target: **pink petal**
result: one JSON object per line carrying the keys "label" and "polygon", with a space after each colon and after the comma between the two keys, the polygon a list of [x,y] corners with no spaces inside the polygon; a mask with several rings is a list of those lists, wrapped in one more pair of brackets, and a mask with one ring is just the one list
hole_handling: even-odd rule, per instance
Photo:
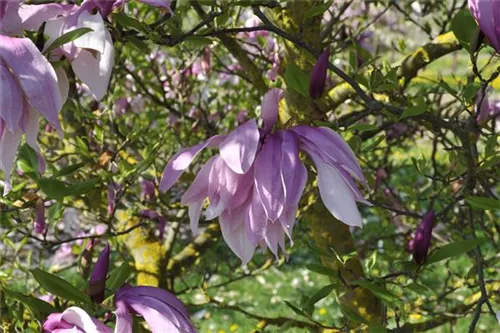
{"label": "pink petal", "polygon": [[478,23],[481,30],[495,49],[500,52],[500,30],[499,32],[500,16],[499,14],[500,10],[500,4],[498,1],[490,0],[469,0],[468,4],[472,14]]}
{"label": "pink petal", "polygon": [[267,231],[265,237],[265,241],[272,253],[278,258],[278,247],[280,244],[283,251],[285,248],[285,234],[283,229],[281,225],[277,222],[268,224]]}
{"label": "pink petal", "polygon": [[315,153],[306,149],[304,149],[312,158],[318,173],[318,185],[323,203],[333,216],[344,223],[351,226],[357,226],[362,227],[362,218],[357,208],[355,199],[353,194],[349,187],[338,170],[325,162]]}
{"label": "pink petal", "polygon": [[267,227],[270,223],[268,219],[261,199],[256,190],[254,190],[249,210],[247,226],[247,231],[248,237],[254,246],[257,246],[259,242],[263,240],[266,233]]}
{"label": "pink petal", "polygon": [[68,78],[64,69],[59,67],[54,69],[56,73],[59,89],[61,95],[61,99],[63,104],[65,103],[68,97],[69,93],[69,83]]}
{"label": "pink petal", "polygon": [[61,319],[65,321],[70,324],[73,324],[77,326],[87,333],[110,333],[113,331],[103,324],[97,321],[93,318],[88,315],[83,309],[74,306],[67,309],[62,313]]}
{"label": "pink petal", "polygon": [[233,215],[228,212],[224,212],[219,218],[222,234],[224,239],[232,251],[242,260],[242,264],[246,265],[251,259],[255,250],[255,246],[250,241],[247,236],[244,224],[245,224],[245,219],[246,213]]}
{"label": "pink petal", "polygon": [[28,101],[36,110],[44,115],[56,128],[60,129],[58,118],[58,114],[62,106],[62,102],[57,83],[57,77],[53,68],[45,57],[39,51],[30,39],[26,38],[12,38],[0,35],[0,56],[10,69],[20,84]]}
{"label": "pink petal", "polygon": [[23,29],[28,30],[38,30],[42,23],[54,18],[58,17],[60,15],[68,16],[68,15],[77,11],[79,6],[71,5],[67,5],[55,3],[50,3],[48,4],[35,5],[31,5],[23,4],[20,8],[19,13],[22,19]]}
{"label": "pink petal", "polygon": [[125,302],[121,300],[114,301],[117,308],[115,312],[116,317],[116,321],[114,333],[133,333],[132,329],[133,321]]}
{"label": "pink petal", "polygon": [[184,149],[180,151],[171,158],[167,164],[163,172],[162,179],[159,188],[160,191],[164,192],[168,191],[179,178],[186,168],[187,169],[196,156],[205,148],[213,144],[215,145],[225,138],[222,136],[214,136],[203,143]]}
{"label": "pink petal", "polygon": [[18,13],[19,9],[19,0],[13,0],[4,1],[6,0],[0,2],[0,34],[7,35],[14,35],[18,34],[22,32],[22,22],[21,18]]}
{"label": "pink petal", "polygon": [[[108,38],[106,34],[107,30],[104,24],[104,22],[100,14],[97,12],[93,14],[87,11],[83,11],[78,17],[77,25],[73,28],[89,28],[93,30],[74,40],[74,45],[79,48],[86,49],[94,50],[102,54],[105,52],[106,46],[106,38]],[[111,38],[109,35],[109,41]]]}
{"label": "pink petal", "polygon": [[21,88],[16,80],[12,75],[8,68],[6,67],[0,62],[0,117],[4,120],[6,127],[9,131],[13,132],[21,118],[23,106],[23,99],[24,99]]}
{"label": "pink petal", "polygon": [[282,157],[281,148],[281,140],[279,135],[274,135],[269,137],[262,147],[256,158],[255,165],[255,188],[262,201],[267,217],[273,222],[277,220],[281,214],[283,210],[285,202],[285,195],[281,175],[281,161]]}
{"label": "pink petal", "polygon": [[76,57],[71,63],[75,75],[87,85],[93,94],[96,100],[100,101],[103,98],[107,91],[110,78],[114,62],[114,48],[112,42],[110,33],[105,29],[105,34],[106,38],[104,39],[105,45],[103,53],[98,53],[96,57],[89,51],[82,49]]}
{"label": "pink petal", "polygon": [[256,122],[253,118],[237,128],[227,136],[225,140],[219,146],[221,156],[227,165],[235,172],[239,174],[244,174],[249,170],[254,161],[258,146],[260,135]]}
{"label": "pink petal", "polygon": [[265,94],[261,107],[261,112],[264,123],[264,127],[263,129],[264,133],[270,133],[277,121],[279,109],[279,103],[283,96],[283,91],[277,88],[273,88]]}
{"label": "pink petal", "polygon": [[331,129],[324,127],[315,128],[305,125],[301,125],[292,128],[291,130],[301,136],[303,143],[308,146],[309,150],[318,151],[319,154],[327,156],[333,163],[328,163],[332,165],[336,163],[346,170],[354,177],[360,181],[367,182],[354,154],[348,145],[342,137]]}
{"label": "pink petal", "polygon": [[0,137],[0,169],[4,172],[5,176],[4,195],[8,193],[11,189],[10,176],[12,166],[15,160],[17,150],[21,142],[22,138],[22,132],[19,130],[14,131],[13,133],[5,129],[4,129]]}

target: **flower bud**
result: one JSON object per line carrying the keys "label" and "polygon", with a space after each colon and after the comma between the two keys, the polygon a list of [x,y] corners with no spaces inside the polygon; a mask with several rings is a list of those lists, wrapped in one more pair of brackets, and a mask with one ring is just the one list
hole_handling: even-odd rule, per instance
{"label": "flower bud", "polygon": [[105,247],[101,253],[94,267],[90,277],[89,284],[89,289],[88,293],[92,300],[97,303],[101,303],[104,299],[105,285],[109,267],[110,257],[110,247],[107,243]]}
{"label": "flower bud", "polygon": [[40,198],[39,198],[36,203],[35,212],[34,231],[37,233],[42,233],[44,232],[46,228],[45,213],[44,201]]}
{"label": "flower bud", "polygon": [[322,94],[325,88],[328,66],[329,68],[329,50],[327,49],[320,55],[311,73],[309,91],[310,97],[314,99],[318,99]]}
{"label": "flower bud", "polygon": [[424,263],[427,257],[428,252],[430,245],[435,218],[435,214],[433,210],[430,210],[424,217],[417,229],[413,241],[412,245],[413,257],[416,263],[420,265]]}
{"label": "flower bud", "polygon": [[92,255],[94,246],[96,242],[95,239],[91,238],[93,239],[89,239],[84,250],[83,251],[81,256],[80,263],[81,274],[84,279],[87,279],[90,273],[90,269],[92,261]]}

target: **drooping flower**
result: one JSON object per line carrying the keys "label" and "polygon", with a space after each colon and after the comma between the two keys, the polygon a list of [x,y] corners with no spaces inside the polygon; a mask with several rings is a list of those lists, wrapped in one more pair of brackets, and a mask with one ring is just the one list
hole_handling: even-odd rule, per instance
{"label": "drooping flower", "polygon": [[282,91],[274,88],[264,96],[261,111],[264,125],[261,130],[254,119],[246,122],[227,135],[217,135],[204,142],[180,151],[171,158],[164,171],[159,190],[164,192],[170,189],[199,153],[206,147],[218,148],[220,154],[213,157],[201,168],[193,182],[181,198],[181,204],[188,206],[188,211],[192,231],[196,234],[203,206],[207,197],[209,204],[204,214],[207,220],[219,217],[222,234],[226,242],[245,265],[251,258],[257,245],[268,246],[276,256],[278,252],[278,246],[285,250],[285,233],[290,239],[300,198],[307,180],[307,171],[299,156],[299,148],[311,157],[316,167],[321,198],[332,215],[348,225],[361,226],[362,220],[355,201],[369,204],[358,190],[355,181],[367,183],[352,151],[342,137],[329,128],[301,125],[285,130],[272,131],[277,121],[279,102],[282,97]]}
{"label": "drooping flower", "polygon": [[481,30],[487,38],[492,46],[494,47],[497,52],[500,52],[500,2],[495,0],[468,0],[468,6],[470,10],[472,15],[476,20]]}
{"label": "drooping flower", "polygon": [[45,210],[44,201],[40,198],[39,198],[36,203],[35,210],[34,231],[37,233],[42,233],[44,232],[46,227],[45,214]]}
{"label": "drooping flower", "polygon": [[82,309],[78,307],[71,307],[60,313],[53,313],[48,316],[42,327],[43,333],[112,333],[111,329],[96,319],[90,316]]}
{"label": "drooping flower", "polygon": [[117,308],[115,313],[117,318],[115,329],[115,333],[132,333],[132,318],[131,313],[137,314],[143,317],[153,333],[161,333],[165,332],[174,333],[196,333],[196,329],[190,321],[189,314],[183,303],[179,299],[169,292],[159,288],[148,286],[141,286],[133,287],[129,285],[124,285],[115,293],[115,304]]}
{"label": "drooping flower", "polygon": [[101,303],[104,299],[105,285],[109,268],[110,256],[110,248],[109,244],[106,244],[97,261],[92,271],[89,281],[89,295],[93,301],[97,303]]}
{"label": "drooping flower", "polygon": [[435,218],[435,214],[433,210],[426,213],[418,227],[416,231],[415,236],[411,244],[411,249],[413,253],[413,258],[417,264],[423,264],[426,260],[432,236],[432,232],[434,224]]}
{"label": "drooping flower", "polygon": [[328,68],[329,64],[329,51],[327,48],[319,57],[311,73],[310,80],[309,93],[311,98],[316,99],[322,95],[325,88]]}
{"label": "drooping flower", "polygon": [[64,57],[70,61],[74,74],[87,85],[93,94],[96,100],[101,100],[107,91],[108,86],[114,61],[114,50],[112,38],[104,23],[103,18],[99,12],[92,10],[98,5],[90,3],[83,3],[82,6],[57,4],[25,5],[21,6],[20,13],[23,23],[23,28],[29,30],[38,30],[42,23],[47,22],[43,33],[50,37],[44,44],[44,51],[59,37],[68,32],[81,28],[89,28],[93,30],[70,42],[65,44],[51,52],[51,58],[56,60]]}
{"label": "drooping flower", "polygon": [[[17,149],[24,133],[28,144],[34,149],[39,158],[39,167],[41,172],[45,169],[37,141],[40,114],[44,116],[56,129],[60,130],[58,114],[62,107],[62,102],[59,90],[56,72],[48,61],[40,52],[30,39],[0,35],[0,166],[0,170],[4,171],[6,182],[3,193],[9,192],[11,186],[9,181],[11,168],[15,158]],[[14,13],[4,13],[9,16]],[[0,21],[4,19],[0,17]]]}

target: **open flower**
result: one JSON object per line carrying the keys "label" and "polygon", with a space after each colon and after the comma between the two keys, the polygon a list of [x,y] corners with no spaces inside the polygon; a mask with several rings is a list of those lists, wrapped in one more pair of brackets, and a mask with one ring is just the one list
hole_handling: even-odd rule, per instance
{"label": "open flower", "polygon": [[132,333],[132,320],[131,313],[136,313],[143,317],[149,326],[150,330],[154,333],[161,333],[165,332],[174,333],[196,333],[196,330],[190,320],[187,310],[181,301],[171,293],[159,288],[147,286],[141,286],[133,287],[129,285],[125,285],[116,291],[115,302],[117,309],[115,313],[117,318],[115,329],[115,333]]}
{"label": "open flower", "polygon": [[44,323],[42,329],[44,333],[73,333],[77,332],[82,333],[112,333],[111,329],[96,319],[90,316],[82,309],[78,307],[71,307],[60,313],[51,313]]}
{"label": "open flower", "polygon": [[495,49],[498,52],[500,52],[500,17],[498,14],[500,11],[500,2],[493,0],[468,0],[468,5],[473,17],[475,18],[478,23],[479,27],[484,34],[488,39],[490,43]]}
{"label": "open flower", "polygon": [[[56,73],[50,63],[40,52],[30,39],[13,37],[0,34],[0,166],[0,170],[4,171],[6,180],[3,193],[8,193],[11,187],[9,179],[12,165],[15,159],[17,149],[24,133],[27,142],[35,151],[39,157],[40,172],[44,170],[44,164],[40,154],[37,138],[39,127],[39,119],[42,114],[55,128],[60,129],[58,118],[58,114],[62,107],[62,102]],[[1,0],[0,5],[0,32],[4,34],[8,31],[14,34],[19,33],[19,30],[13,31],[14,25],[3,25],[4,22],[13,22],[18,15],[18,3],[14,0],[11,5]]]}
{"label": "open flower", "polygon": [[45,51],[59,37],[68,32],[81,28],[89,28],[93,30],[74,40],[59,47],[50,54],[53,59],[67,58],[70,62],[75,75],[87,85],[97,100],[101,100],[107,91],[108,86],[114,62],[114,49],[111,36],[106,28],[101,13],[92,9],[98,5],[90,3],[77,6],[58,4],[23,5],[19,11],[23,22],[23,28],[29,30],[38,30],[42,23],[47,22],[43,33],[50,36],[44,46]]}
{"label": "open flower", "polygon": [[279,248],[285,249],[285,233],[290,239],[300,199],[307,180],[307,171],[299,156],[299,148],[310,156],[316,166],[320,195],[326,207],[336,218],[351,226],[362,226],[362,219],[356,205],[356,201],[368,204],[356,186],[356,180],[366,184],[366,181],[353,153],[342,137],[332,130],[325,127],[316,128],[302,125],[285,130],[272,131],[277,121],[279,101],[282,97],[282,90],[273,89],[264,96],[261,110],[264,126],[259,129],[255,120],[249,120],[227,135],[217,135],[204,142],[180,151],[171,158],[164,171],[159,190],[164,192],[170,189],[199,153],[206,147],[218,147],[220,154],[211,158],[201,169],[193,182],[181,199],[181,204],[187,205],[192,232],[196,234],[204,202],[208,197],[209,205],[205,211],[205,217],[209,220],[219,216],[222,234],[226,242],[245,265],[251,258],[257,245],[268,246],[276,256]]}

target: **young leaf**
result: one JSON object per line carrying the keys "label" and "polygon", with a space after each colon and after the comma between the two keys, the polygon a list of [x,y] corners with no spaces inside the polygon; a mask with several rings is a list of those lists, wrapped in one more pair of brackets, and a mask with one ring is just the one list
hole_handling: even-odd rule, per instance
{"label": "young leaf", "polygon": [[458,256],[467,252],[473,249],[484,241],[483,239],[474,239],[470,240],[464,240],[451,243],[439,248],[432,252],[427,260],[426,265],[428,265],[453,257]]}
{"label": "young leaf", "polygon": [[492,198],[482,197],[468,197],[464,199],[473,207],[485,210],[499,210],[500,208],[500,200]]}
{"label": "young leaf", "polygon": [[80,28],[73,30],[62,35],[56,39],[54,41],[43,53],[48,54],[52,51],[65,44],[75,40],[80,37],[88,33],[93,31],[93,29],[89,28]]}
{"label": "young leaf", "polygon": [[35,316],[41,318],[39,319],[44,319],[47,315],[56,311],[55,307],[48,303],[38,298],[32,296],[26,295],[10,290],[4,290],[6,295],[21,301],[24,305],[28,306]]}
{"label": "young leaf", "polygon": [[325,3],[308,9],[305,13],[303,19],[304,21],[311,18],[316,16],[321,15],[331,6],[332,2],[331,0]]}
{"label": "young leaf", "polygon": [[309,93],[308,94],[309,88],[309,76],[301,70],[298,66],[293,63],[291,63],[285,70],[284,78],[287,86],[291,88],[296,91],[302,95],[307,97]]}
{"label": "young leaf", "polygon": [[319,274],[336,277],[338,276],[338,272],[330,268],[317,264],[308,264],[310,265],[306,265],[306,268],[311,271]]}
{"label": "young leaf", "polygon": [[127,261],[123,263],[123,264],[116,268],[112,270],[106,282],[106,287],[113,292],[122,286],[130,276],[131,275],[133,271],[131,265]]}
{"label": "young leaf", "polygon": [[384,287],[378,284],[371,282],[367,280],[358,280],[354,283],[364,288],[369,290],[377,297],[386,303],[391,304],[398,303],[401,301],[400,300],[397,296],[393,294]]}
{"label": "young leaf", "polygon": [[44,289],[51,293],[64,299],[73,301],[86,303],[90,303],[90,298],[81,291],[71,284],[63,279],[37,268],[30,271],[34,277]]}
{"label": "young leaf", "polygon": [[418,104],[407,109],[406,108],[398,120],[401,120],[410,117],[416,116],[425,113],[427,110],[427,106],[423,104]]}
{"label": "young leaf", "polygon": [[337,285],[335,284],[330,284],[320,289],[315,293],[311,296],[306,305],[305,308],[311,307],[322,299],[326,297],[334,290]]}
{"label": "young leaf", "polygon": [[451,21],[451,29],[458,40],[463,47],[469,51],[470,51],[470,44],[474,34],[477,25],[469,10],[467,9],[463,9],[458,11]]}

